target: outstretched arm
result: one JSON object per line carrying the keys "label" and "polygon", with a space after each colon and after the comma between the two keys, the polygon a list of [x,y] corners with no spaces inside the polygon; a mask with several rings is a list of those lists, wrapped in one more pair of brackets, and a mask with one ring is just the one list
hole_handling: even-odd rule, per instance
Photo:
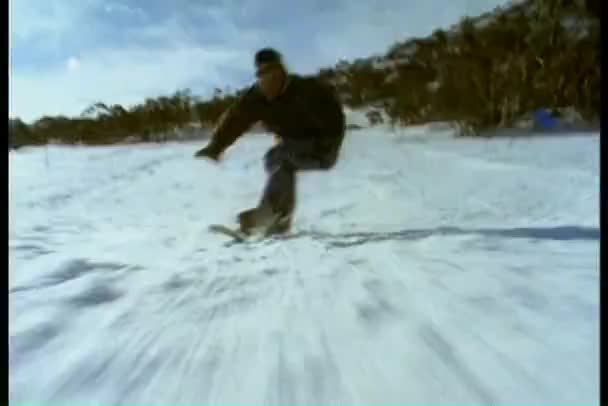
{"label": "outstretched arm", "polygon": [[220,155],[256,122],[259,120],[257,100],[255,89],[251,88],[223,113],[216,126],[209,144],[195,154],[195,157],[207,157],[215,160],[219,159]]}

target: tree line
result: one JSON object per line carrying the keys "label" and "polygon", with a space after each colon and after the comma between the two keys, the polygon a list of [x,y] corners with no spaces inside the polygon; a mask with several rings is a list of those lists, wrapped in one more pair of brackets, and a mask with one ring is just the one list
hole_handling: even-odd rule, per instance
{"label": "tree line", "polygon": [[454,31],[437,30],[430,36],[394,45],[384,57],[356,61],[352,63],[343,62],[333,69],[322,70],[320,75],[337,86],[352,107],[375,105],[384,110],[394,123],[408,124],[438,120],[456,121],[476,133],[483,129],[512,125],[518,118],[539,108],[572,107],[587,120],[599,120],[601,109],[601,32],[598,1],[554,0],[527,0],[476,18],[464,17]]}
{"label": "tree line", "polygon": [[90,105],[77,117],[55,116],[45,116],[28,125],[18,118],[9,120],[9,145],[41,145],[53,142],[72,144],[88,144],[99,145],[123,142],[133,139],[144,142],[167,139],[161,135],[196,124],[200,126],[211,126],[235,99],[239,93],[232,94],[216,89],[212,98],[204,101],[192,95],[190,90],[185,89],[168,96],[160,96],[156,98],[148,98],[143,102],[126,108],[119,104],[110,105],[100,102]]}

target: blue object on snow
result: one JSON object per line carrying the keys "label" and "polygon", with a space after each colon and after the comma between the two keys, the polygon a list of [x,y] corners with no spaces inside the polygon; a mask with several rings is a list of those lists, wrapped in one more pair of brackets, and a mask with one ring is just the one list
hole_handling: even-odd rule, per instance
{"label": "blue object on snow", "polygon": [[558,126],[559,122],[557,118],[553,116],[550,110],[546,109],[539,109],[533,115],[536,126],[546,130],[554,129]]}

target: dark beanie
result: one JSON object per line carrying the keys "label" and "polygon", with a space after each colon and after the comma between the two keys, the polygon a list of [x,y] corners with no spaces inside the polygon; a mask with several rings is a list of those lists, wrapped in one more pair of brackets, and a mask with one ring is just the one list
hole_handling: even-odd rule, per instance
{"label": "dark beanie", "polygon": [[270,48],[264,48],[256,52],[255,57],[255,65],[257,66],[261,64],[272,63],[282,63],[282,56],[279,52],[274,49]]}

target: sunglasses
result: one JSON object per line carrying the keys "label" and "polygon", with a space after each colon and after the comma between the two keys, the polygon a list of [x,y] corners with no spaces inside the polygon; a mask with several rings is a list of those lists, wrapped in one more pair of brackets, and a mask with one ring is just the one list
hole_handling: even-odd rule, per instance
{"label": "sunglasses", "polygon": [[259,67],[256,71],[255,75],[258,79],[271,75],[276,72],[277,72],[278,68],[278,66],[273,64],[274,65],[267,65]]}

